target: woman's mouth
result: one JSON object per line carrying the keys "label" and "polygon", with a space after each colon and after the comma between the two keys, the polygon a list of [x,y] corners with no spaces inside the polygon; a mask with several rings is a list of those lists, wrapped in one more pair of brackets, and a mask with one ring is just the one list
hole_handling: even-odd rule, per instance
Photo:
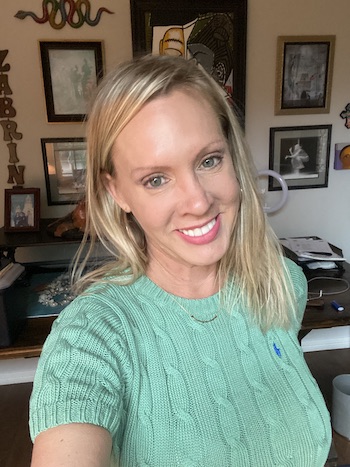
{"label": "woman's mouth", "polygon": [[220,223],[219,216],[217,216],[206,224],[202,226],[191,229],[179,229],[178,231],[185,240],[191,243],[198,244],[202,244],[211,242],[216,236],[220,227]]}
{"label": "woman's mouth", "polygon": [[186,235],[192,237],[199,237],[204,235],[208,233],[212,230],[216,223],[216,218],[212,220],[207,224],[199,228],[191,229],[186,230],[186,229],[179,231]]}

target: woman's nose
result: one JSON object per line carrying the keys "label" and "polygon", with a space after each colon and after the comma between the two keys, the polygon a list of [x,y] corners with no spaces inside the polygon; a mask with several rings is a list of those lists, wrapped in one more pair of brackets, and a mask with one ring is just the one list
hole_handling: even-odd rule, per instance
{"label": "woman's nose", "polygon": [[207,212],[211,204],[212,197],[205,183],[206,182],[198,177],[194,176],[186,178],[181,184],[178,195],[179,204],[180,208],[182,214],[190,214],[201,215]]}

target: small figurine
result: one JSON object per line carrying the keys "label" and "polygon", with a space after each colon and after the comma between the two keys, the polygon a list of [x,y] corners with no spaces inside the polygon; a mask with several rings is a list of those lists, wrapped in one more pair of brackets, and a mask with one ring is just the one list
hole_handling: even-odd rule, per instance
{"label": "small figurine", "polygon": [[83,237],[84,232],[85,228],[86,217],[85,204],[85,199],[82,199],[73,211],[67,215],[63,217],[56,220],[47,226],[47,232],[56,237],[69,238],[79,239]]}
{"label": "small figurine", "polygon": [[344,110],[340,113],[340,117],[343,119],[345,119],[345,127],[348,129],[350,129],[350,103],[348,103],[345,108],[345,110]]}

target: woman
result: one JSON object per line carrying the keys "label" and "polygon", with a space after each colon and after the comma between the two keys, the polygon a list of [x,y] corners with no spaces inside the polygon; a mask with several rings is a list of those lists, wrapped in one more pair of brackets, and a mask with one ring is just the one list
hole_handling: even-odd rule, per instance
{"label": "woman", "polygon": [[278,242],[265,221],[254,179],[254,172],[236,120],[218,85],[195,64],[178,58],[147,57],[122,65],[107,77],[98,92],[88,120],[87,205],[87,224],[85,240],[90,235],[90,254],[97,237],[117,260],[83,275],[86,258],[75,272],[80,277],[76,285],[81,293],[56,321],[40,360],[31,401],[31,434],[35,440],[32,466],[108,466],[112,457],[122,466],[297,466],[322,466],[327,457],[331,437],[328,413],[321,395],[305,363],[296,337],[306,302],[306,282],[301,270],[293,263],[282,259]]}

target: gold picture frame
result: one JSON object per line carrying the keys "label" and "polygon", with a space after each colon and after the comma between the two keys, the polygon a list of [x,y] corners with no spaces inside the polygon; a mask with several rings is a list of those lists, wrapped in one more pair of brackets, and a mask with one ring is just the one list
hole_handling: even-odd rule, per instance
{"label": "gold picture frame", "polygon": [[335,42],[335,35],[325,36],[279,36],[277,40],[276,92],[275,97],[275,115],[289,115],[312,114],[329,113],[330,108]]}

